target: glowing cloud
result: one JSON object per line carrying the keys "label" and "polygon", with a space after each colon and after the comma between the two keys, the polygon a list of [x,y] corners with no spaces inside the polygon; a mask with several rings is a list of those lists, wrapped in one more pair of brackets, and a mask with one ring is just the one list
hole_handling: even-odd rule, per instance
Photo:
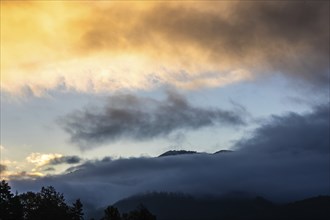
{"label": "glowing cloud", "polygon": [[46,154],[36,153],[32,153],[25,159],[30,163],[35,164],[37,168],[46,165],[53,159],[62,157],[62,155],[60,154]]}
{"label": "glowing cloud", "polygon": [[39,2],[1,1],[1,89],[14,94],[25,92],[41,95],[49,89],[75,90],[81,92],[104,92],[122,89],[149,89],[160,85],[169,84],[186,89],[220,86],[246,79],[268,72],[280,72],[312,82],[322,83],[328,79],[327,70],[329,57],[328,2],[308,3],[283,2],[273,3],[239,3],[218,2],[185,4],[181,3],[149,2],[134,3],[99,1],[76,2],[56,1]]}

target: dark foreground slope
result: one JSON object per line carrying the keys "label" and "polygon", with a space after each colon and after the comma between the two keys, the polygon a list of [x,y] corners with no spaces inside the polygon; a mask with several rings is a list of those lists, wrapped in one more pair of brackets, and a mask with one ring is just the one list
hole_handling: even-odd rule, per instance
{"label": "dark foreground slope", "polygon": [[209,220],[214,219],[239,220],[266,219],[270,220],[274,219],[289,220],[296,219],[317,220],[330,219],[330,196],[321,196],[286,204],[275,204],[261,197],[249,198],[245,197],[237,198],[194,197],[182,194],[164,193],[151,193],[132,197],[119,201],[113,205],[123,212],[127,212],[132,210],[141,204],[145,205],[152,213],[156,215],[158,220]]}

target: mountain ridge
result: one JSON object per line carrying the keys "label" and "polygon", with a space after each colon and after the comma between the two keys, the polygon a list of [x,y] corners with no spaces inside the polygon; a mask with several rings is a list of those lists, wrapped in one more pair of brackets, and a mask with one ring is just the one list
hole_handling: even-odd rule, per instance
{"label": "mountain ridge", "polygon": [[242,197],[222,197],[206,196],[198,197],[187,194],[179,193],[153,192],[154,193],[141,194],[133,196],[118,201],[112,205],[117,208],[122,212],[127,212],[132,210],[142,204],[146,206],[152,213],[156,215],[158,220],[206,220],[227,219],[238,220],[267,219],[271,220],[280,219],[312,219],[319,220],[328,219],[330,216],[328,209],[330,206],[330,196],[320,196],[308,198],[290,203],[278,204],[259,196],[251,197],[245,197],[243,192]]}
{"label": "mountain ridge", "polygon": [[226,150],[222,149],[224,150],[220,150],[213,153],[200,152],[188,150],[170,150],[163,153],[158,156],[159,157],[173,156],[182,155],[200,154],[207,154],[212,155],[224,153],[230,153],[235,151],[230,150]]}

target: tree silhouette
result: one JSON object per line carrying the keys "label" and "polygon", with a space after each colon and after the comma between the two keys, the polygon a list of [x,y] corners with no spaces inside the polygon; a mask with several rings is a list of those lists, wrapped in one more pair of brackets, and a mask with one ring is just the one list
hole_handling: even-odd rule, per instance
{"label": "tree silhouette", "polygon": [[0,185],[0,218],[3,219],[9,219],[10,215],[11,202],[10,202],[13,196],[13,195],[10,190],[11,189],[9,185],[3,180]]}
{"label": "tree silhouette", "polygon": [[73,207],[71,208],[72,218],[74,220],[82,220],[83,218],[84,213],[83,212],[83,206],[80,200],[81,199],[77,199],[75,203],[73,203]]}
{"label": "tree silhouette", "polygon": [[23,208],[20,202],[19,198],[17,194],[14,196],[11,192],[11,188],[7,182],[3,180],[2,180],[0,184],[0,219],[11,219],[18,220],[23,219]]}
{"label": "tree silhouette", "polygon": [[18,197],[20,197],[20,201],[23,207],[23,218],[26,219],[34,219],[38,215],[38,211],[40,202],[40,195],[33,192],[27,192],[22,194]]}
{"label": "tree silhouette", "polygon": [[123,215],[123,220],[156,220],[156,216],[151,213],[143,204],[140,204],[137,209],[132,211],[125,215]]}
{"label": "tree silhouette", "polygon": [[35,210],[32,210],[32,213],[33,219],[70,219],[70,211],[69,207],[65,202],[63,194],[56,192],[55,188],[51,186],[47,187],[42,187],[41,192],[37,193],[36,197],[33,198],[36,199],[36,204],[37,206]]}
{"label": "tree silhouette", "polygon": [[23,207],[20,200],[19,196],[16,192],[16,195],[12,198],[11,203],[11,207],[12,213],[11,211],[12,219],[18,220],[23,219]]}
{"label": "tree silhouette", "polygon": [[131,211],[128,213],[123,213],[122,217],[120,214],[120,213],[116,207],[112,206],[108,206],[104,211],[105,215],[102,219],[103,220],[156,220],[156,216],[151,213],[146,207],[141,204],[136,210]]}
{"label": "tree silhouette", "polygon": [[45,219],[50,220],[83,220],[83,205],[79,199],[74,203],[72,207],[66,204],[63,194],[56,191],[54,187],[50,186],[46,187],[42,187],[41,191],[37,193],[32,192],[28,192],[18,195],[19,194],[14,195],[10,192],[11,188],[7,182],[3,180],[0,184],[0,220],[22,220],[20,219],[28,220],[41,220]]}
{"label": "tree silhouette", "polygon": [[119,212],[118,209],[112,206],[108,206],[104,211],[105,213],[105,217],[104,215],[103,220],[121,220],[121,217]]}

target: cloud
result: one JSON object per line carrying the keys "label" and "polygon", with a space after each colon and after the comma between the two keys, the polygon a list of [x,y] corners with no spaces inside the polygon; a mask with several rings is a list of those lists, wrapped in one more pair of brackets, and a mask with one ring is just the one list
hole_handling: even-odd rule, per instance
{"label": "cloud", "polygon": [[17,161],[9,160],[1,160],[0,166],[1,170],[2,177],[4,177],[8,175],[10,173],[11,173],[10,169],[17,166]]}
{"label": "cloud", "polygon": [[67,164],[71,165],[72,164],[76,164],[81,162],[83,160],[78,156],[64,156],[60,154],[52,153],[54,154],[46,154],[36,153],[32,153],[25,159],[30,163],[32,163],[36,165],[36,167],[35,169],[39,170],[39,169],[50,165],[55,166],[53,165]]}
{"label": "cloud", "polygon": [[62,157],[62,156],[63,155],[54,153],[50,154],[34,153],[31,153],[30,155],[26,157],[26,160],[30,163],[34,164],[38,167],[41,167],[46,165],[52,160],[55,158]]}
{"label": "cloud", "polygon": [[0,178],[3,179],[8,180],[6,179],[13,180],[17,180],[15,179],[22,180],[27,180],[25,179],[31,180],[35,179],[39,177],[44,176],[42,173],[34,171],[30,172],[24,171],[20,171],[20,168],[16,167],[12,167],[18,163],[16,161],[4,160],[5,161],[1,161],[0,168]]}
{"label": "cloud", "polygon": [[216,125],[225,125],[236,126],[244,124],[244,112],[228,111],[216,108],[212,109],[208,109],[192,106],[186,98],[177,93],[172,91],[168,91],[166,100],[160,101],[149,98],[142,98],[132,95],[124,95],[120,94],[111,96],[109,100],[108,105],[101,109],[97,109],[93,108],[82,111],[77,111],[61,119],[60,123],[65,130],[70,134],[72,142],[78,144],[82,149],[86,149],[108,142],[110,143],[120,139],[146,140],[158,137],[168,137],[169,135],[181,130],[193,130]]}
{"label": "cloud", "polygon": [[104,92],[125,89],[148,89],[167,84],[186,89],[221,86],[248,79],[274,73],[280,73],[296,80],[302,80],[313,85],[321,86],[328,85],[329,72],[329,2],[267,2],[196,2],[189,4],[178,2],[145,2],[141,3],[109,2],[56,2],[51,3],[37,2],[26,3],[23,8],[21,2],[7,2],[3,4],[1,40],[3,53],[1,66],[2,78],[1,88],[11,93],[26,92],[39,95],[50,89],[75,90],[81,92]]}
{"label": "cloud", "polygon": [[77,156],[63,156],[59,157],[56,157],[48,161],[47,165],[51,165],[68,164],[76,164],[81,162],[81,158]]}
{"label": "cloud", "polygon": [[2,164],[0,164],[0,171],[1,173],[7,170],[8,169],[6,165]]}
{"label": "cloud", "polygon": [[3,151],[7,149],[2,145],[0,145],[0,151]]}
{"label": "cloud", "polygon": [[40,172],[34,172],[36,171],[30,172],[25,171],[21,171],[19,172],[13,172],[6,175],[6,179],[7,178],[11,181],[16,181],[14,180],[22,181],[26,180],[27,181],[38,181],[38,177],[39,178],[44,176],[44,174]]}
{"label": "cloud", "polygon": [[313,112],[299,115],[291,114],[274,117],[265,124],[261,125],[250,138],[241,141],[236,144],[236,151],[224,154],[198,154],[182,155],[171,157],[145,158],[130,158],[113,160],[107,157],[102,160],[92,160],[70,168],[66,174],[39,178],[35,181],[25,180],[12,181],[14,188],[20,191],[35,189],[44,185],[53,185],[60,191],[65,193],[69,199],[81,198],[84,203],[101,207],[133,194],[150,191],[166,191],[190,193],[196,195],[204,194],[221,195],[233,191],[243,191],[263,196],[276,201],[290,201],[323,194],[329,195],[329,173],[330,169],[329,150],[329,105],[316,107]]}
{"label": "cloud", "polygon": [[47,172],[54,171],[55,171],[55,168],[51,167],[49,167],[43,170],[44,171],[49,171]]}
{"label": "cloud", "polygon": [[[91,20],[83,39],[87,51],[102,49],[120,50],[124,48],[133,48],[140,51],[147,48],[150,53],[166,52],[159,56],[166,59],[184,57],[191,62],[197,60],[204,64],[209,64],[213,66],[218,63],[217,70],[233,70],[238,67],[244,69],[258,71],[277,71],[304,77],[308,80],[317,81],[322,84],[329,77],[327,73],[329,61],[329,43],[328,19],[329,13],[328,4],[318,3],[310,3],[302,4],[294,2],[259,3],[219,3],[198,3],[189,5],[177,3],[171,4],[156,4],[143,12],[132,10],[133,15],[125,19],[119,12],[114,19],[107,17],[121,6],[100,8],[95,20]],[[117,33],[110,29],[103,28],[119,18],[129,21],[137,17],[137,21],[127,28],[123,27]],[[309,56],[312,60],[305,62]],[[175,50],[176,55],[172,56]],[[157,51],[152,51],[154,47]]]}
{"label": "cloud", "polygon": [[306,154],[314,152],[329,154],[329,136],[330,132],[329,125],[330,118],[329,117],[329,103],[315,107],[313,112],[303,115],[295,113],[291,113],[285,116],[274,116],[257,129],[254,132],[250,138],[243,139],[236,143],[235,147],[244,151],[246,150],[261,153],[263,152],[275,155],[280,155],[284,153],[288,153],[295,155],[302,153]]}

